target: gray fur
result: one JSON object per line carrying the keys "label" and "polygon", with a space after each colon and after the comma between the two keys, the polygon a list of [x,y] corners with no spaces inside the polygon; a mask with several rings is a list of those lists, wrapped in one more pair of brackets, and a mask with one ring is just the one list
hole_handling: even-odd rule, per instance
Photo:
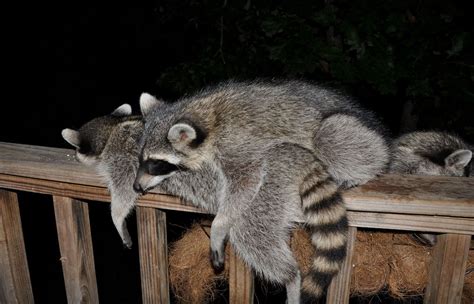
{"label": "gray fur", "polygon": [[406,134],[401,136],[395,140],[392,145],[392,159],[390,165],[390,172],[404,174],[431,175],[456,176],[468,176],[472,175],[472,147],[457,136],[445,132],[425,131],[419,131]]}
{"label": "gray fur", "polygon": [[[117,108],[112,114],[96,118],[86,123],[79,130],[65,129],[61,133],[65,140],[76,148],[76,157],[81,163],[94,167],[107,183],[111,196],[111,213],[114,224],[125,246],[131,248],[132,242],[126,224],[125,219],[134,208],[135,202],[139,195],[132,188],[138,169],[139,141],[143,132],[143,122],[141,116],[130,116],[129,105]],[[185,171],[161,183],[159,189],[167,193],[181,197],[187,201],[191,201],[199,207],[215,214],[217,210],[216,189],[222,186],[218,184],[217,172],[208,166],[204,166],[199,172]]]}
{"label": "gray fur", "polygon": [[132,188],[138,166],[138,160],[139,148],[137,143],[141,136],[143,128],[143,123],[140,116],[131,116],[131,106],[125,103],[112,112],[112,114],[96,118],[83,125],[78,131],[67,129],[63,130],[62,134],[64,139],[76,148],[76,157],[80,162],[93,167],[106,180],[111,196],[111,213],[114,224],[125,246],[131,247],[132,242],[126,226],[125,219],[133,208],[138,195]]}
{"label": "gray fur", "polygon": [[[389,169],[390,173],[407,174],[441,176],[472,176],[473,172],[472,147],[458,136],[444,132],[428,131],[419,131],[405,134],[397,138],[392,145],[392,158]],[[432,245],[436,242],[436,236],[432,234],[416,234],[422,241]]]}
{"label": "gray fur", "polygon": [[[218,184],[215,193],[217,210],[210,211],[217,215],[211,229],[211,249],[214,266],[222,266],[224,242],[228,239],[242,258],[259,274],[273,282],[287,284],[287,291],[293,303],[298,302],[299,292],[294,289],[300,279],[298,269],[287,245],[290,230],[294,221],[302,217],[301,194],[299,190],[303,180],[310,173],[306,170],[318,165],[318,175],[324,175],[325,186],[315,192],[308,205],[317,205],[326,195],[335,202],[330,208],[340,208],[343,199],[337,194],[337,185],[331,186],[334,180],[341,186],[353,186],[364,182],[382,172],[388,161],[388,150],[379,125],[370,114],[345,97],[324,88],[295,81],[283,83],[239,83],[229,82],[183,99],[171,105],[157,107],[146,114],[141,159],[143,170],[139,170],[135,184],[137,190],[146,190],[154,186],[153,175],[166,176],[159,186],[183,173],[177,170],[169,174],[165,166],[156,165],[154,171],[163,170],[163,174],[147,174],[145,167],[164,161],[178,166],[189,172],[200,172],[209,167],[218,175],[203,178],[217,178]],[[334,218],[327,214],[323,217],[331,224],[336,220],[341,222],[337,233],[346,233],[345,215],[344,210]],[[338,246],[345,246],[345,237],[338,237]],[[318,222],[317,217],[307,211],[313,222]],[[331,265],[331,278],[338,268]],[[317,233],[317,225],[311,224],[314,229],[313,234]],[[327,177],[326,170],[331,174],[332,178]],[[320,286],[314,286],[320,294]],[[336,140],[327,140],[330,135]],[[337,260],[337,266],[343,261]]]}

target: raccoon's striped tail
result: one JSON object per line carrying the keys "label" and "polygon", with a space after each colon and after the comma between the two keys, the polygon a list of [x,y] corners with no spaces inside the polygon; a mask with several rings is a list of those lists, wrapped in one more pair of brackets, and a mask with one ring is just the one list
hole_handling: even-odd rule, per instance
{"label": "raccoon's striped tail", "polygon": [[311,233],[311,238],[312,244],[315,248],[315,256],[309,272],[303,276],[301,297],[302,303],[310,303],[314,300],[323,296],[333,277],[337,274],[340,269],[346,254],[347,235],[348,227],[346,212],[342,196],[337,185],[323,167],[316,167],[305,178],[300,188],[300,193],[302,201],[302,207],[305,218],[305,222]]}

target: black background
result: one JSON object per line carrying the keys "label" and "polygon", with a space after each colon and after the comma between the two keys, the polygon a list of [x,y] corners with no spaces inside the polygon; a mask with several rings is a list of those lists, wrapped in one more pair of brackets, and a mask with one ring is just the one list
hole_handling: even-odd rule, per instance
{"label": "black background", "polygon": [[[201,11],[199,1],[192,1],[194,15],[179,16],[174,19],[162,12],[163,7],[170,4],[165,1],[143,1],[124,4],[115,2],[78,2],[64,1],[60,3],[19,3],[5,9],[3,36],[5,92],[3,97],[0,141],[56,147],[68,147],[59,134],[64,127],[77,128],[89,119],[112,111],[116,107],[127,101],[138,113],[138,98],[141,92],[150,92],[171,101],[181,95],[195,90],[196,81],[188,89],[176,89],[160,81],[162,72],[181,63],[197,60],[195,45],[201,37],[220,35],[217,30],[201,31],[198,38],[181,20],[197,18],[206,12]],[[137,303],[141,302],[135,221],[133,216],[129,221],[135,244],[132,250],[124,250],[110,218],[108,204],[90,202],[90,212],[96,268],[101,303]],[[63,283],[51,197],[21,193],[19,199],[32,281],[36,303],[65,303],[66,299]],[[360,87],[354,91],[361,103],[377,112],[394,134],[399,131],[404,95],[380,96],[369,90],[365,92]],[[295,76],[280,69],[257,68],[246,74],[227,73],[202,80],[203,85],[230,78],[252,79],[256,76],[290,78]],[[472,106],[454,101],[452,112],[439,113],[439,119],[433,119],[423,127],[442,128],[444,116],[456,116],[461,121],[468,121],[472,116]],[[170,240],[176,239],[182,231],[181,226],[187,226],[197,217],[169,212]],[[452,130],[472,140],[472,135],[453,124]],[[204,1],[203,7],[215,6],[218,10],[223,4]],[[309,80],[326,80],[319,76]],[[162,22],[165,17],[171,18],[166,22]]]}

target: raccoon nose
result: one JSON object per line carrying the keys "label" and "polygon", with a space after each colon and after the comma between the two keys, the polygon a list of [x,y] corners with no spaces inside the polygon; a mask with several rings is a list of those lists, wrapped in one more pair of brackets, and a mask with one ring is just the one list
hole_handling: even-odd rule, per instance
{"label": "raccoon nose", "polygon": [[144,193],[145,195],[145,191],[144,190],[138,181],[139,180],[136,180],[133,185],[133,187],[134,191],[143,195]]}

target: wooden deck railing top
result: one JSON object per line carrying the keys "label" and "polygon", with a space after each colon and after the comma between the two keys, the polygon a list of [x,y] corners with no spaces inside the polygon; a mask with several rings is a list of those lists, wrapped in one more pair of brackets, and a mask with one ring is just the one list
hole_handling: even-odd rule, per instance
{"label": "wooden deck railing top", "polygon": [[[403,214],[451,216],[459,217],[474,218],[474,179],[470,178],[429,176],[413,176],[386,175],[347,192],[345,198],[348,210],[352,211],[394,213]],[[104,189],[105,185],[98,175],[91,169],[77,162],[73,150],[0,142],[0,186],[17,184],[21,181],[27,185],[20,187],[36,187],[46,193],[54,194],[55,189],[47,189],[51,181],[64,183],[70,185],[63,188],[64,192],[73,187],[78,187],[78,189],[91,190],[88,186]],[[156,195],[172,204],[177,210],[199,211],[171,196],[152,191]],[[155,197],[151,194],[143,197],[140,204],[152,205]],[[98,200],[109,201],[101,195],[107,196],[106,192],[95,189],[96,193],[91,193],[91,196],[97,195]]]}

